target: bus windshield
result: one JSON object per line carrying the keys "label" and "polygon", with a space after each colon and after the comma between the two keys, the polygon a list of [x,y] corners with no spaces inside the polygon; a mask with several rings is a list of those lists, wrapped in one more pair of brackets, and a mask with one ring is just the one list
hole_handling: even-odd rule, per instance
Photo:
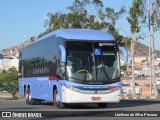
{"label": "bus windshield", "polygon": [[67,50],[67,61],[66,65],[67,67],[66,72],[67,70],[67,76],[69,80],[72,79],[82,81],[110,81],[120,77],[120,72],[119,55],[116,47],[112,46],[105,46],[109,43],[106,44],[106,43],[102,45],[98,42],[77,42],[69,41],[71,42],[67,42],[66,46]]}

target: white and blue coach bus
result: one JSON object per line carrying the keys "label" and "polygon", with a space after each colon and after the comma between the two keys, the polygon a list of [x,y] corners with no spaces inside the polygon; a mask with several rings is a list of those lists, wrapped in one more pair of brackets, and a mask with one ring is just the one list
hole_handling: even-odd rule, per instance
{"label": "white and blue coach bus", "polygon": [[55,107],[59,108],[64,106],[65,104],[76,103],[96,103],[100,108],[106,107],[107,103],[112,103],[120,101],[120,93],[121,89],[120,74],[120,64],[119,49],[123,51],[124,55],[125,62],[127,62],[127,52],[124,48],[118,47],[115,38],[110,34],[106,32],[97,30],[81,29],[61,29],[50,33],[35,41],[29,45],[23,47],[20,51],[19,60],[20,58],[19,67],[19,90],[20,96],[25,96],[27,105],[28,103],[32,105],[40,103],[45,100],[49,101],[53,101]]}

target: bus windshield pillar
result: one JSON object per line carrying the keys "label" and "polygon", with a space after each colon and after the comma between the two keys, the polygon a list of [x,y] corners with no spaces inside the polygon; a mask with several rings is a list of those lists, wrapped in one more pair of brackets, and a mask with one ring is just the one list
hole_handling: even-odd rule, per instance
{"label": "bus windshield pillar", "polygon": [[66,51],[64,47],[65,46],[60,45],[59,46],[61,53],[60,57],[60,61],[64,63],[66,62]]}

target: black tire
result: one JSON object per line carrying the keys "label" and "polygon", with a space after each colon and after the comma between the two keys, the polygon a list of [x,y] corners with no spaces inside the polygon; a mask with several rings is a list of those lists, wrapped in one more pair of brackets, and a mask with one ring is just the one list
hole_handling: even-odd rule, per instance
{"label": "black tire", "polygon": [[25,93],[26,103],[27,104],[31,105],[35,105],[36,104],[36,100],[32,98],[31,97],[31,92],[29,88]]}
{"label": "black tire", "polygon": [[55,108],[64,108],[66,106],[64,104],[58,101],[58,92],[56,88],[54,91],[54,98],[53,103]]}
{"label": "black tire", "polygon": [[25,94],[26,104],[30,105],[28,104],[30,104],[29,99],[29,95],[28,90],[25,89]]}
{"label": "black tire", "polygon": [[97,104],[99,108],[106,108],[107,107],[107,103],[99,103]]}
{"label": "black tire", "polygon": [[37,99],[36,101],[36,105],[40,105],[42,101]]}

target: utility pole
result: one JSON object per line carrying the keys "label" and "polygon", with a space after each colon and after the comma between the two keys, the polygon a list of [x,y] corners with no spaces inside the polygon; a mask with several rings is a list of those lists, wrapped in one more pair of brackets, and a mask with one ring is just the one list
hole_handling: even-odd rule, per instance
{"label": "utility pole", "polygon": [[135,37],[135,33],[132,34],[132,40],[131,49],[131,53],[132,67],[132,93],[134,97],[135,95],[135,84],[134,71],[134,51]]}
{"label": "utility pole", "polygon": [[154,91],[154,95],[157,95],[157,89],[155,75],[155,63],[154,65],[155,59],[155,51],[154,36],[154,16],[156,9],[157,1],[159,0],[155,0],[153,5],[150,4],[150,0],[148,0],[149,4],[149,9],[150,7],[149,11],[151,14],[150,26],[151,30],[150,28],[151,33],[150,31],[151,35],[150,33],[151,37],[151,48],[152,62],[152,75],[153,79],[152,80]]}
{"label": "utility pole", "polygon": [[149,47],[149,62],[150,68],[149,66],[150,80],[150,94],[152,94],[152,62],[151,49],[151,32],[150,28],[151,24],[150,15],[150,0],[148,0],[148,18],[149,28],[148,26],[149,30],[149,44],[150,42]]}
{"label": "utility pole", "polygon": [[157,95],[157,88],[156,84],[155,71],[155,63],[154,65],[155,59],[155,53],[154,55],[155,51],[154,38],[154,34],[153,36],[154,32],[154,28],[152,24],[151,26],[151,33],[152,37],[151,35],[152,47],[152,73],[153,79],[152,80],[154,91],[154,95]]}

